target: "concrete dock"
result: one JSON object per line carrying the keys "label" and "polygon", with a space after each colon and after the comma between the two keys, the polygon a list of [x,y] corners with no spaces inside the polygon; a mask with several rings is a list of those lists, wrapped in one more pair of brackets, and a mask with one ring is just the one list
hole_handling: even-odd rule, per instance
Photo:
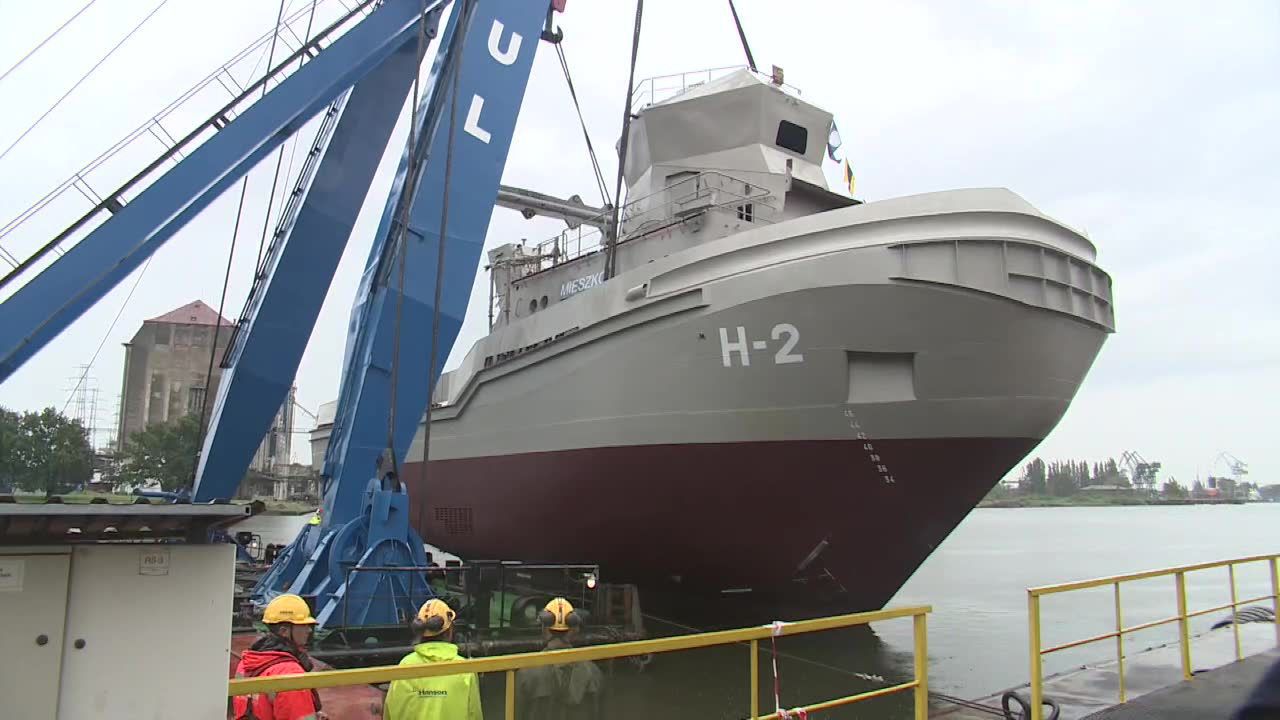
{"label": "concrete dock", "polygon": [[[1236,661],[1234,635],[1230,627],[1203,633],[1192,639],[1193,681],[1184,681],[1181,669],[1180,648],[1175,642],[1128,654],[1125,660],[1125,682],[1128,703],[1119,704],[1119,667],[1114,660],[1087,665],[1044,678],[1044,695],[1056,701],[1060,709],[1059,720],[1145,720],[1149,718],[1195,718],[1205,720],[1228,718],[1270,664],[1280,660],[1276,626],[1271,623],[1246,623],[1239,626],[1243,661]],[[980,708],[950,706],[946,703],[936,703],[931,716],[947,720],[990,720],[1001,705],[1002,691],[974,701]],[[1030,696],[1029,685],[1011,689],[1025,698]],[[1018,705],[1012,702],[1012,707],[1017,718]]]}
{"label": "concrete dock", "polygon": [[1226,720],[1258,683],[1269,668],[1280,660],[1280,650],[1270,650],[1206,672],[1197,674],[1192,681],[1182,681],[1175,685],[1148,693],[1131,701],[1088,716],[1087,720],[1214,720],[1220,719]]}

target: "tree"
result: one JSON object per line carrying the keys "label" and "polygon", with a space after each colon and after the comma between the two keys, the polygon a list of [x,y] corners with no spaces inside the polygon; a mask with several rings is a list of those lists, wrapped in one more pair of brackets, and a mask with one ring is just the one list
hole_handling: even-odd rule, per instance
{"label": "tree", "polygon": [[[1050,494],[1061,497],[1069,496],[1075,493],[1079,486],[1078,480],[1081,473],[1080,463],[1068,462],[1055,462],[1049,466],[1047,473],[1047,483]],[[1087,477],[1087,465],[1083,473]]]}
{"label": "tree", "polygon": [[1046,465],[1041,458],[1036,458],[1025,466],[1021,477],[1018,483],[1018,491],[1028,494],[1045,494],[1047,490],[1047,484]]}
{"label": "tree", "polygon": [[986,495],[983,500],[998,500],[1008,498],[1011,494],[1011,486],[1007,485],[1003,482],[997,482]]}
{"label": "tree", "polygon": [[69,419],[50,407],[38,412],[26,412],[19,417],[10,411],[0,409],[0,473],[8,476],[6,481],[15,489],[31,492],[43,491],[48,495],[56,495],[83,484],[92,478],[93,454],[85,428],[77,421]]}
{"label": "tree", "polygon": [[1130,482],[1123,472],[1119,468],[1115,458],[1110,458],[1102,463],[1095,464],[1093,475],[1090,484],[1111,486],[1118,487],[1130,487]]}
{"label": "tree", "polygon": [[1175,479],[1171,478],[1164,483],[1162,493],[1166,498],[1185,498],[1187,495],[1187,489],[1180,484]]}
{"label": "tree", "polygon": [[133,486],[141,486],[153,481],[158,482],[163,490],[174,491],[190,487],[194,472],[200,432],[200,420],[198,414],[191,414],[169,423],[152,425],[131,435],[120,458],[119,478],[122,483]]}
{"label": "tree", "polygon": [[0,490],[10,493],[19,482],[19,476],[23,474],[21,467],[19,449],[22,437],[21,415],[5,408],[0,408]]}

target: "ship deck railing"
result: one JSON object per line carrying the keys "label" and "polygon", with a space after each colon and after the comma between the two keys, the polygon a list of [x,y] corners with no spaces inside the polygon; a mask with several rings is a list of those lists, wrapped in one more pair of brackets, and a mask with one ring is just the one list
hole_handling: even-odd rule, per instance
{"label": "ship deck railing", "polygon": [[[719,171],[700,171],[656,192],[631,201],[622,207],[620,217],[624,232],[618,245],[634,241],[686,220],[692,215],[707,212],[725,211],[737,214],[739,219],[756,224],[772,224],[780,214],[770,190]],[[598,227],[588,224],[579,224],[535,245],[527,253],[502,261],[524,269],[515,281],[522,282],[539,273],[596,253],[604,248],[606,236]]]}
{"label": "ship deck railing", "polygon": [[[1269,601],[1275,614],[1276,645],[1280,647],[1280,554],[1267,554],[1165,568],[1037,587],[1027,589],[1030,656],[1030,704],[1032,720],[1043,719],[1045,677],[1043,664],[1045,656],[1108,640],[1114,640],[1116,666],[1118,677],[1118,702],[1122,704],[1129,700],[1125,680],[1126,666],[1125,637],[1135,633],[1176,624],[1182,674],[1185,680],[1193,680],[1191,623],[1195,618],[1230,610],[1236,661],[1243,659],[1239,622],[1235,621],[1242,606]],[[1045,647],[1042,638],[1042,602],[1046,597],[1110,586],[1113,612],[1113,629],[1096,635],[1064,641]],[[1173,615],[1125,626],[1124,621],[1121,585],[1160,578],[1173,578],[1172,586],[1163,591],[1172,593],[1177,609]],[[1229,593],[1230,601],[1194,610],[1189,607],[1187,576],[1195,573],[1198,581],[1205,581],[1208,571],[1223,569],[1227,572],[1215,582],[1210,579],[1198,588],[1202,591],[1212,586]],[[1240,597],[1237,581],[1238,568],[1269,571],[1270,593],[1246,598]],[[1151,586],[1143,586],[1143,591],[1150,594]]]}
{"label": "ship deck railing", "polygon": [[[639,80],[632,95],[633,112],[671,99],[689,90],[721,78],[741,70],[750,70],[750,66],[743,64],[702,69],[651,77]],[[798,97],[802,93],[798,88],[784,83],[781,86],[785,91]],[[755,70],[751,70],[754,75],[765,80],[772,82],[772,75]]]}
{"label": "ship deck railing", "polygon": [[427,678],[468,673],[505,673],[505,718],[514,720],[518,702],[516,672],[522,669],[594,661],[634,658],[655,654],[741,644],[749,649],[749,657],[744,657],[744,669],[750,673],[750,717],[754,720],[774,720],[783,716],[782,712],[760,713],[760,643],[781,637],[867,625],[871,623],[910,618],[913,624],[913,672],[910,680],[868,691],[812,703],[801,708],[783,709],[793,717],[801,711],[810,713],[902,693],[913,693],[914,720],[928,720],[927,617],[932,610],[931,606],[907,606],[870,612],[720,631],[551,651],[496,656],[439,663],[348,669],[292,675],[235,679],[229,681],[228,696],[238,696],[299,690],[382,684],[394,681]]}

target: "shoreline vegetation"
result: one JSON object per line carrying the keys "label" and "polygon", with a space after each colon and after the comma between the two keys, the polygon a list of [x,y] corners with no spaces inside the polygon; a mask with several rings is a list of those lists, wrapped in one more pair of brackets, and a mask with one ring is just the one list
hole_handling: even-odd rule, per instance
{"label": "shoreline vegetation", "polygon": [[1238,505],[1253,502],[1280,502],[1280,485],[1262,485],[1244,480],[1248,468],[1238,461],[1229,467],[1232,477],[1210,475],[1203,483],[1198,476],[1189,488],[1171,476],[1161,477],[1162,463],[1145,461],[1135,453],[1126,453],[1118,462],[1114,457],[1097,462],[1032,459],[1023,467],[1019,477],[996,484],[976,506],[982,508],[1145,506],[1200,505]]}
{"label": "shoreline vegetation", "polygon": [[1247,504],[1245,500],[1144,497],[1129,495],[1081,493],[1063,497],[1048,495],[1021,495],[1007,494],[1000,497],[986,497],[976,506],[980,508],[1011,508],[1145,506],[1225,505],[1240,505]]}

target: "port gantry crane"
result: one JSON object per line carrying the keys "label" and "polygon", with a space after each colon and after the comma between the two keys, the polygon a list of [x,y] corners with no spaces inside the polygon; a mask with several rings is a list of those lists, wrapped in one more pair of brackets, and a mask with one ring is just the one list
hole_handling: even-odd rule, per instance
{"label": "port gantry crane", "polygon": [[[324,464],[321,521],[304,527],[253,592],[259,602],[284,591],[310,598],[322,626],[397,624],[430,592],[428,583],[411,575],[427,564],[422,540],[411,526],[405,489],[395,476],[429,403],[430,393],[460,329],[494,203],[555,215],[557,203],[499,185],[539,39],[559,41],[551,31],[553,12],[563,12],[565,0],[364,0],[343,21],[367,14],[339,36],[323,31],[229,104],[230,109],[275,78],[279,83],[239,113],[218,112],[196,130],[211,136],[184,155],[165,155],[147,170],[173,160],[173,167],[131,198],[120,188],[0,281],[0,288],[11,293],[0,305],[0,383],[6,379],[142,263],[205,207],[308,121],[324,115],[301,182],[267,251],[223,360],[224,369],[193,487],[197,503],[231,498],[290,386],[368,189],[411,87],[417,100],[409,134],[351,310],[338,407]],[[78,233],[82,238],[36,273],[36,260]],[[439,42],[428,80],[415,87],[427,44]],[[295,61],[301,65],[285,78],[282,70]],[[439,32],[445,10],[452,3],[445,29]]]}

